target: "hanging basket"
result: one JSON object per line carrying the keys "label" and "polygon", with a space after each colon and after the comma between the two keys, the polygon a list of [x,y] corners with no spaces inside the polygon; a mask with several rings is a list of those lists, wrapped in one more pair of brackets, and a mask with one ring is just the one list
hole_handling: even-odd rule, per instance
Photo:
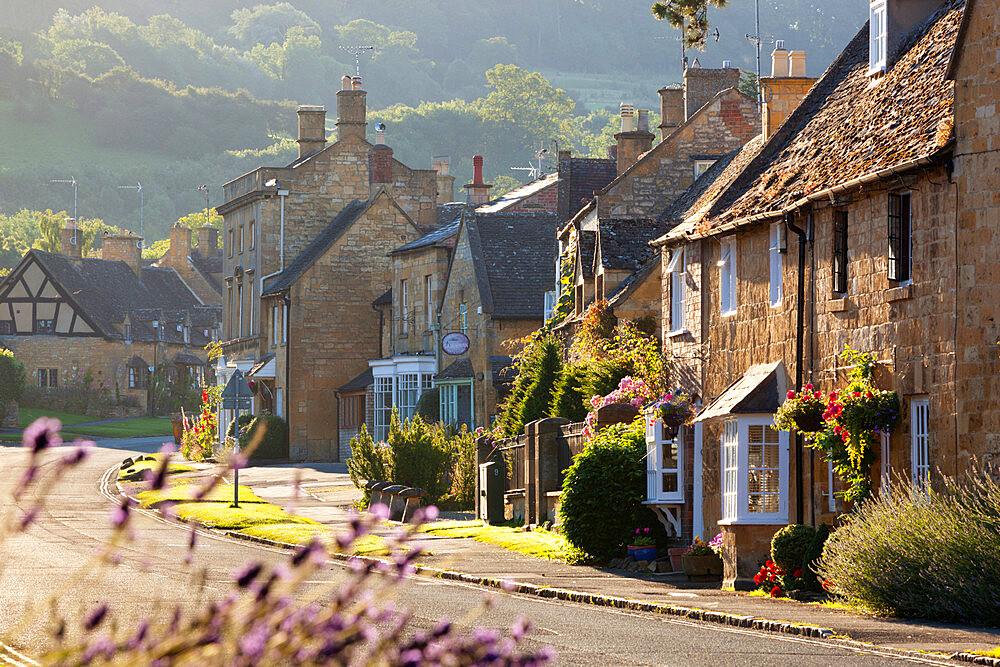
{"label": "hanging basket", "polygon": [[814,411],[811,410],[797,416],[795,420],[796,426],[796,430],[802,433],[814,433],[824,430],[825,424],[822,411],[818,410]]}

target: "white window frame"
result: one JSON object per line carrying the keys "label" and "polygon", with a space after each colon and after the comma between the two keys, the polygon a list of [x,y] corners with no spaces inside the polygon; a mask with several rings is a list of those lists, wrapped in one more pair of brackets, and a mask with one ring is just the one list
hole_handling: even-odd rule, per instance
{"label": "white window frame", "polygon": [[373,439],[377,442],[385,441],[387,437],[393,404],[394,389],[393,376],[375,376],[374,381],[373,395],[374,403],[374,420]]}
{"label": "white window frame", "polygon": [[671,332],[682,332],[685,328],[685,322],[686,276],[686,248],[679,248],[675,250],[667,269],[670,274],[670,322]]}
{"label": "white window frame", "polygon": [[696,180],[713,166],[716,160],[694,160],[694,178]]}
{"label": "white window frame", "polygon": [[738,269],[737,246],[734,238],[729,238],[722,241],[720,245],[719,275],[720,285],[720,311],[723,316],[728,316],[736,313],[738,304],[737,296],[738,282]]}
{"label": "white window frame", "polygon": [[[685,503],[684,490],[684,456],[683,441],[686,427],[680,427],[674,437],[668,438],[664,432],[662,420],[658,419],[647,419],[646,425],[647,461],[647,501],[666,503]],[[664,476],[671,476],[675,478],[675,488],[672,492],[664,489]],[[666,465],[665,448],[672,450],[674,462],[670,467]]]}
{"label": "white window frame", "polygon": [[433,275],[425,275],[425,297],[426,301],[425,305],[426,311],[426,324],[428,330],[433,330],[434,320],[433,285]]}
{"label": "white window frame", "polygon": [[[750,415],[728,420],[723,423],[723,433],[720,439],[722,484],[722,525],[741,524],[755,524],[770,525],[787,523],[789,494],[789,432],[774,429],[773,415]],[[777,434],[778,442],[770,446],[778,446],[778,479],[777,483],[778,509],[774,512],[752,511],[750,504],[750,479],[751,475],[749,451],[750,447],[749,434],[752,426],[770,427]],[[769,468],[755,467],[754,471],[763,471]],[[733,457],[735,449],[735,462]]]}
{"label": "white window frame", "polygon": [[288,337],[288,307],[286,303],[283,307],[282,336],[281,337],[283,344],[287,343]]}
{"label": "white window frame", "polygon": [[555,313],[555,309],[557,301],[557,293],[554,291],[549,291],[544,293],[543,316],[543,321],[547,321],[553,317]]}
{"label": "white window frame", "polygon": [[889,496],[892,477],[890,453],[890,437],[888,433],[880,432],[880,485],[879,494]]}
{"label": "white window frame", "polygon": [[404,421],[413,417],[416,412],[416,408],[421,392],[421,379],[419,373],[408,373],[395,376],[395,405],[398,411],[400,420]]}
{"label": "white window frame", "polygon": [[400,300],[401,322],[401,331],[404,336],[408,333],[408,282],[406,279],[402,279],[400,283]]}
{"label": "white window frame", "polygon": [[836,487],[835,476],[832,461],[827,460],[828,468],[828,499],[827,497],[828,505],[828,512],[832,513],[836,513]]}
{"label": "white window frame", "polygon": [[277,345],[279,338],[279,309],[277,305],[272,307],[272,347]]}
{"label": "white window frame", "polygon": [[130,389],[136,389],[136,367],[128,367],[128,385]]}
{"label": "white window frame", "polygon": [[468,305],[465,303],[461,303],[459,306],[459,329],[461,333],[466,334],[468,329]]}
{"label": "white window frame", "polygon": [[911,459],[911,475],[914,486],[924,488],[929,484],[931,471],[929,445],[929,398],[916,398],[911,400],[910,407]]}
{"label": "white window frame", "polygon": [[770,307],[778,307],[782,304],[783,290],[783,254],[781,251],[781,223],[773,223],[770,228],[769,265]]}
{"label": "white window frame", "polygon": [[887,63],[888,30],[887,25],[887,0],[879,0],[870,4],[869,37],[869,74],[886,71]]}
{"label": "white window frame", "polygon": [[454,423],[457,421],[458,407],[457,403],[458,395],[458,390],[457,385],[451,384],[445,384],[440,386],[440,417],[442,422],[446,424]]}

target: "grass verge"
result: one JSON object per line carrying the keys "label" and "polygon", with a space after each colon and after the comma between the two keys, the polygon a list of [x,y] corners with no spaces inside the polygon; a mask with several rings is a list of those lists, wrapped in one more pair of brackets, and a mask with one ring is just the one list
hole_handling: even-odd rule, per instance
{"label": "grass verge", "polygon": [[[118,476],[119,481],[133,481],[141,479],[143,473],[147,470],[159,470],[160,462],[155,459],[138,461],[128,468],[120,470]],[[194,467],[182,464],[169,463],[167,470],[167,474],[174,474],[195,471]]]}
{"label": "grass verge", "polygon": [[243,503],[238,507],[232,507],[231,502],[183,502],[174,506],[173,511],[179,518],[190,521],[196,521],[210,528],[240,530],[253,526],[265,524],[307,524],[319,526],[317,522],[307,518],[290,515],[279,507],[265,503]]}
{"label": "grass verge", "polygon": [[124,438],[166,436],[172,437],[173,431],[171,420],[167,417],[143,417],[115,423],[70,427],[63,433],[64,440],[75,436],[113,438]]}
{"label": "grass verge", "polygon": [[1000,647],[986,651],[969,651],[970,654],[982,656],[991,658],[1000,659]]}
{"label": "grass verge", "polygon": [[[150,490],[139,493],[137,497],[141,507],[146,508],[154,507],[166,501],[177,503],[206,502],[231,503],[234,498],[234,491],[231,484],[218,484],[198,502],[194,500],[202,485],[201,483],[194,484],[189,480],[174,480],[168,486],[160,490]],[[237,490],[239,503],[266,504],[250,488],[240,484]]]}
{"label": "grass verge", "polygon": [[498,546],[530,556],[550,559],[567,561],[575,558],[575,552],[570,544],[559,534],[543,530],[523,531],[513,527],[485,525],[478,521],[453,521],[429,524],[421,528],[421,532],[442,537],[471,539]]}
{"label": "grass verge", "polygon": [[19,407],[19,424],[21,428],[25,428],[38,418],[43,417],[58,419],[64,427],[81,423],[100,420],[100,418],[88,415],[84,415],[38,408],[29,408]]}

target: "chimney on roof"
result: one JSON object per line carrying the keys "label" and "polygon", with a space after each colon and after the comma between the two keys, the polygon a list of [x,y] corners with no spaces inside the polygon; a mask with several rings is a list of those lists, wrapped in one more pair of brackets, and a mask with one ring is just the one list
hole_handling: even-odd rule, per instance
{"label": "chimney on roof", "polygon": [[450,157],[446,156],[433,157],[432,166],[436,173],[437,189],[436,203],[440,204],[446,204],[454,201],[454,183],[455,177],[450,174]]}
{"label": "chimney on roof", "polygon": [[683,78],[684,116],[684,120],[688,119],[720,92],[727,89],[738,87],[740,75],[740,70],[736,68],[726,67],[725,62],[723,67],[719,69],[706,68],[693,66],[686,69]]}
{"label": "chimney on roof", "polygon": [[365,140],[366,116],[366,92],[361,89],[361,77],[352,77],[345,75],[342,79],[342,89],[337,92],[338,117],[336,124],[338,132],[338,140],[342,141],[347,139],[360,140]]}
{"label": "chimney on roof", "polygon": [[760,79],[764,93],[763,113],[761,118],[763,138],[766,140],[772,136],[786,119],[802,101],[817,79],[805,77],[805,51],[785,51],[783,40],[777,40],[772,55],[772,76]]}
{"label": "chimney on roof", "polygon": [[186,262],[189,254],[190,248],[191,233],[189,228],[177,225],[170,228],[170,245],[169,250],[168,265],[175,268],[183,266]]}
{"label": "chimney on roof", "polygon": [[197,246],[200,254],[204,257],[213,257],[219,254],[218,246],[219,230],[207,223],[198,229]]}
{"label": "chimney on roof", "polygon": [[62,254],[72,259],[80,259],[82,255],[83,236],[81,231],[77,228],[76,223],[74,218],[65,218],[64,225],[60,231],[60,249]]}
{"label": "chimney on roof", "polygon": [[371,179],[372,183],[380,184],[388,184],[393,182],[393,150],[385,144],[385,125],[382,123],[377,123],[375,127],[376,133],[376,143],[372,148],[370,154],[371,163],[370,168]]}
{"label": "chimney on roof", "polygon": [[483,174],[483,170],[484,158],[480,155],[473,156],[473,166],[474,170],[473,181],[464,186],[468,193],[467,199],[469,204],[477,206],[485,203],[489,201],[489,190],[494,186],[484,183]]}
{"label": "chimney on roof", "polygon": [[102,248],[102,259],[109,261],[121,261],[126,263],[139,278],[141,267],[141,246],[142,238],[131,234],[122,234],[120,235],[109,235],[104,237]]}
{"label": "chimney on roof", "polygon": [[651,149],[654,136],[648,129],[648,110],[639,110],[638,117],[638,128],[634,123],[634,107],[630,104],[622,103],[620,107],[621,121],[621,131],[615,135],[616,142],[617,172],[621,174],[635,163],[641,155]]}
{"label": "chimney on roof", "polygon": [[660,97],[661,107],[661,123],[659,126],[661,133],[661,141],[667,137],[671,132],[685,121],[684,110],[684,92],[683,88],[663,88],[658,91]]}
{"label": "chimney on roof", "polygon": [[326,144],[325,119],[326,111],[324,106],[316,106],[302,105],[297,108],[298,126],[298,136],[297,141],[299,149],[299,159],[324,148]]}

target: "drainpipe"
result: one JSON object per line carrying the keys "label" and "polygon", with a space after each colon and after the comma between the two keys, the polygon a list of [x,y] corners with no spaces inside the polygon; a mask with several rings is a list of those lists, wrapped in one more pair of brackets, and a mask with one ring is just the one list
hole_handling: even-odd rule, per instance
{"label": "drainpipe", "polygon": [[290,295],[287,290],[281,294],[287,313],[285,320],[285,329],[283,333],[285,349],[285,373],[284,412],[286,423],[286,444],[289,449],[289,455],[291,459],[290,441],[291,431],[290,396],[291,392],[290,373],[290,350],[292,338],[288,333],[287,329],[291,321],[292,312]]}
{"label": "drainpipe", "polygon": [[337,436],[336,441],[336,457],[339,462],[340,459],[341,429],[341,422],[342,418],[341,407],[341,398],[339,390],[334,390],[334,396],[337,407],[337,421],[336,432]]}
{"label": "drainpipe", "polygon": [[[796,234],[798,238],[798,260],[797,283],[796,312],[796,351],[795,388],[796,392],[801,390],[803,382],[805,274],[807,232],[794,223],[794,213],[785,213],[785,223],[788,230]],[[803,450],[801,434],[796,431],[794,449],[797,473],[796,486],[796,523],[804,523],[804,487]]]}
{"label": "drainpipe", "polygon": [[378,353],[378,358],[383,358],[383,342],[384,314],[382,310],[373,304],[371,307],[373,311],[378,313],[379,317]]}

